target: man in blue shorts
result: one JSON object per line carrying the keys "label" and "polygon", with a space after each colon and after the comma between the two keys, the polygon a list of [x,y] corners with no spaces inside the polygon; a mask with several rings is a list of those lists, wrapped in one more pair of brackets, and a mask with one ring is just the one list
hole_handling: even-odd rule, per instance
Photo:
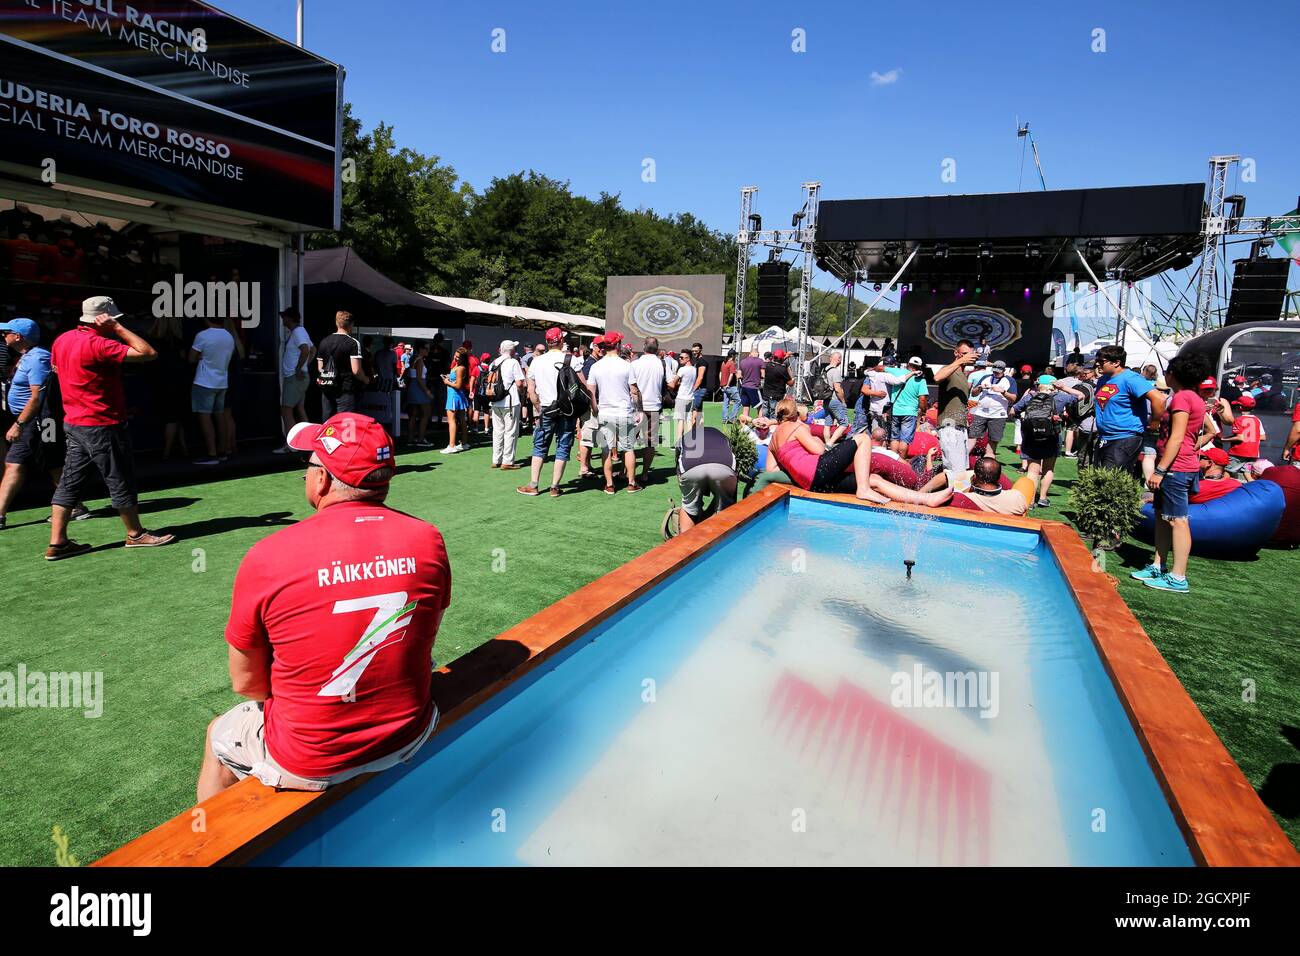
{"label": "man in blue shorts", "polygon": [[920,356],[912,356],[906,369],[889,369],[889,373],[904,378],[901,385],[890,387],[893,393],[892,410],[889,419],[889,436],[890,449],[902,458],[906,460],[908,448],[915,436],[917,420],[928,400],[928,387],[923,376],[924,364]]}

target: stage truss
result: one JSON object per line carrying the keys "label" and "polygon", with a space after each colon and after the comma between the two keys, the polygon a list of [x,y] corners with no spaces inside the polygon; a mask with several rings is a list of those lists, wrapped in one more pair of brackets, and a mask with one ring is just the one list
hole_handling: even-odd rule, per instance
{"label": "stage truss", "polygon": [[799,355],[795,371],[795,392],[802,396],[804,371],[803,355],[808,337],[812,272],[814,263],[813,247],[815,240],[821,182],[808,180],[802,184],[804,202],[801,210],[793,215],[791,229],[753,229],[751,218],[754,214],[753,197],[759,188],[752,186],[742,187],[739,227],[737,233],[737,273],[733,319],[733,341],[738,360],[743,357],[739,354],[744,338],[744,313],[748,271],[754,248],[766,248],[780,256],[790,251],[801,258],[801,283],[798,304],[798,333]]}

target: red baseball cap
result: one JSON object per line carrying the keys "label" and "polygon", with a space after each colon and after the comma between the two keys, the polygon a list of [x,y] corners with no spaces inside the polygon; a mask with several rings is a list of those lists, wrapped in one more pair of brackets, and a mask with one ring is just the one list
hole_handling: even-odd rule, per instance
{"label": "red baseball cap", "polygon": [[1215,465],[1226,466],[1229,464],[1230,460],[1228,453],[1220,447],[1210,446],[1201,451],[1201,457],[1206,459]]}
{"label": "red baseball cap", "polygon": [[1248,394],[1242,394],[1237,398],[1232,400],[1231,404],[1246,409],[1251,409],[1256,407],[1256,401],[1254,397]]}
{"label": "red baseball cap", "polygon": [[296,450],[316,453],[321,463],[332,476],[353,487],[382,487],[388,484],[387,480],[377,482],[369,480],[376,469],[394,464],[393,442],[383,427],[371,417],[346,411],[335,415],[322,424],[306,422],[296,424],[287,435],[286,443]]}
{"label": "red baseball cap", "polygon": [[605,344],[605,336],[598,336],[593,339],[591,344],[593,347],[602,346]]}
{"label": "red baseball cap", "polygon": [[565,333],[558,327],[551,327],[545,331],[545,338],[547,342],[557,342],[563,339]]}
{"label": "red baseball cap", "polygon": [[1217,381],[1212,377],[1208,377],[1201,382],[1198,387],[1198,390],[1203,391],[1211,391],[1217,389]]}
{"label": "red baseball cap", "polygon": [[615,331],[616,332],[608,332],[604,337],[604,341],[606,345],[617,345],[622,342],[624,336],[620,333]]}
{"label": "red baseball cap", "polygon": [[784,350],[778,349],[772,352],[773,357],[779,360],[783,360],[787,357],[787,353]]}
{"label": "red baseball cap", "polygon": [[1026,364],[1021,366],[1020,371],[1023,373],[1032,373],[1033,369],[1032,365]]}

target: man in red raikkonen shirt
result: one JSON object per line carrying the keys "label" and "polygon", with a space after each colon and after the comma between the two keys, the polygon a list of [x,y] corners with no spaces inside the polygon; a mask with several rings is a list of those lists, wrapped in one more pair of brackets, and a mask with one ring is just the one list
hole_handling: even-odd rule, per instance
{"label": "man in red raikkonen shirt", "polygon": [[409,759],[433,732],[439,713],[431,695],[431,649],[450,596],[450,568],[442,537],[434,526],[384,505],[394,468],[392,440],[375,420],[355,413],[339,413],[323,424],[299,423],[286,436],[291,448],[312,452],[306,475],[306,498],[317,513],[258,542],[244,557],[237,574],[226,632],[233,689],[249,700],[211,721],[196,793],[200,802],[251,774],[267,785],[284,789],[321,790],[365,772],[375,772]]}

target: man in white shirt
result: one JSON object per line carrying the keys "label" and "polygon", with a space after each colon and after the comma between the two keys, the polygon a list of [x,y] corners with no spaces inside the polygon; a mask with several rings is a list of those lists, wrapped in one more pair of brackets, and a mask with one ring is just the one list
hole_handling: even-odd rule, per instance
{"label": "man in white shirt", "polygon": [[621,336],[612,332],[613,340],[606,336],[607,348],[604,356],[592,366],[588,379],[592,394],[595,400],[598,418],[597,442],[606,452],[604,458],[605,494],[616,494],[613,478],[613,464],[617,453],[622,452],[628,481],[627,493],[635,493],[643,489],[635,480],[636,449],[642,413],[635,410],[631,391],[633,384],[632,364],[618,355]]}
{"label": "man in white shirt", "polygon": [[[280,411],[283,429],[286,436],[296,423],[306,421],[305,398],[308,385],[308,371],[314,347],[302,323],[297,307],[291,306],[281,311],[280,315],[285,331],[285,339],[280,367],[281,383]],[[286,444],[274,450],[274,454],[288,454],[294,451]]]}
{"label": "man in white shirt", "polygon": [[551,439],[555,439],[556,449],[549,495],[554,498],[561,495],[560,483],[571,452],[576,430],[576,418],[556,416],[554,407],[558,394],[558,378],[561,364],[574,362],[564,348],[564,333],[559,327],[552,327],[545,332],[546,351],[534,357],[527,370],[527,379],[530,400],[538,413],[534,433],[530,483],[516,489],[519,494],[536,497],[540,494],[538,487],[542,465],[550,449]]}
{"label": "man in white shirt", "polygon": [[879,355],[866,359],[871,363],[865,372],[860,395],[856,400],[852,434],[867,432],[876,424],[888,430],[888,416],[885,407],[890,404],[890,390],[906,383],[912,374],[898,369],[896,374],[887,369],[883,355]]}
{"label": "man in white shirt", "polygon": [[491,401],[492,456],[491,469],[515,470],[521,467],[514,462],[515,448],[520,433],[521,413],[521,403],[517,386],[524,378],[524,370],[512,353],[519,343],[512,340],[505,340],[500,343],[498,357],[483,374],[487,375],[490,398],[494,376],[505,390],[504,397]]}
{"label": "man in white shirt", "polygon": [[990,373],[971,383],[971,397],[977,400],[977,405],[972,411],[968,439],[969,446],[973,447],[980,437],[987,434],[988,440],[985,456],[995,458],[997,447],[1003,436],[1014,391],[1007,375],[1005,362],[1000,360],[993,363]]}
{"label": "man in white shirt", "polygon": [[[189,363],[197,365],[191,393],[192,411],[197,415],[207,450],[207,457],[194,462],[199,465],[217,465],[220,460],[217,455],[218,437],[223,448],[227,443],[224,403],[228,382],[228,367],[235,348],[234,338],[224,327],[222,318],[210,316],[206,318],[207,327],[197,334],[189,354]],[[221,432],[220,437],[215,433],[218,428]]]}
{"label": "man in white shirt", "polygon": [[639,444],[642,448],[640,479],[642,486],[648,481],[649,472],[657,447],[661,444],[660,423],[663,390],[666,378],[671,376],[661,355],[657,338],[651,337],[645,340],[643,354],[631,363],[629,374],[633,408],[642,412],[639,429]]}

